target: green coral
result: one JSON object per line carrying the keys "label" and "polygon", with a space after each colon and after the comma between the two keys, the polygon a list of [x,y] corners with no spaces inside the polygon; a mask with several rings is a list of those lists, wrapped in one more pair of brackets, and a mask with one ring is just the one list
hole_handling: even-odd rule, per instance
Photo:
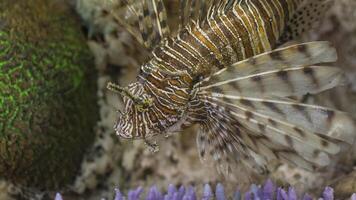
{"label": "green coral", "polygon": [[78,22],[66,6],[47,0],[1,0],[0,5],[0,176],[10,180],[15,183],[38,188],[52,189],[61,187],[73,181],[81,162],[86,149],[93,142],[94,136],[93,128],[97,119],[96,90],[96,80],[92,57],[87,47]]}

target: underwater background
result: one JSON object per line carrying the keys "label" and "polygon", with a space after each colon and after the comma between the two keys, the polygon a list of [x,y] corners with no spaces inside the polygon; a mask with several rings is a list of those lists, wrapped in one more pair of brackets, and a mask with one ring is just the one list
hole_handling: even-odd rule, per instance
{"label": "underwater background", "polygon": [[[312,196],[327,199],[331,189],[325,186],[331,186],[337,199],[348,198],[356,191],[356,147],[343,155],[335,166],[325,171],[311,172],[278,163],[271,163],[271,173],[266,175],[246,174],[243,168],[237,167],[234,177],[225,178],[218,174],[211,163],[201,163],[198,156],[195,141],[196,128],[192,127],[183,133],[157,139],[161,151],[154,153],[150,152],[143,142],[119,139],[114,132],[113,126],[116,121],[117,111],[123,107],[120,97],[106,89],[107,82],[111,81],[126,85],[134,81],[138,72],[140,65],[148,59],[148,52],[140,46],[130,34],[114,20],[110,10],[120,6],[115,1],[105,0],[0,0],[0,195],[0,199],[54,199],[58,191],[57,199],[121,199],[120,195],[114,193],[116,188],[126,195],[130,189],[141,187],[149,192],[147,199],[161,199],[165,197],[150,187],[155,184],[160,192],[167,191],[173,197],[176,190],[170,184],[187,187],[187,199],[194,199],[188,186],[196,186],[194,193],[205,194],[213,196],[216,186],[215,199],[233,198],[236,191],[251,193],[254,199],[270,199],[258,195],[264,193],[257,186],[265,187],[266,180],[273,180],[274,191],[270,190],[275,198],[293,199],[296,194],[301,199],[306,192]],[[308,103],[314,103],[347,111],[356,119],[356,0],[337,0],[322,20],[313,30],[307,31],[299,42],[323,40],[331,41],[337,48],[339,59],[335,65],[342,67],[350,81],[346,86],[335,88],[317,95],[310,95],[303,100]],[[177,17],[177,0],[166,0],[170,22],[173,27]],[[132,199],[136,199],[140,189],[135,194],[131,190]],[[288,191],[289,186],[293,186],[293,192]],[[278,190],[281,186],[287,191]]]}

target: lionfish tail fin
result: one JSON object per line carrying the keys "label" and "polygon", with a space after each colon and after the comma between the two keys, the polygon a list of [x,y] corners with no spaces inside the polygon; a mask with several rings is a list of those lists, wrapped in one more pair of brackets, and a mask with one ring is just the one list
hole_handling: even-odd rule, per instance
{"label": "lionfish tail fin", "polygon": [[[331,158],[338,154],[344,146],[349,146],[354,142],[356,134],[355,124],[348,114],[325,107],[299,103],[287,97],[320,92],[343,83],[343,75],[337,67],[314,66],[319,62],[330,62],[336,59],[333,48],[325,42],[320,43],[308,43],[276,50],[248,59],[218,72],[200,83],[198,98],[206,104],[206,109],[212,113],[208,117],[203,129],[206,135],[212,135],[210,141],[213,154],[221,155],[230,148],[236,146],[236,150],[245,160],[254,161],[256,166],[263,166],[272,160],[279,160],[311,170],[320,167],[325,167],[331,164]],[[206,145],[200,145],[201,149],[206,149]],[[312,53],[311,49],[317,50]]]}

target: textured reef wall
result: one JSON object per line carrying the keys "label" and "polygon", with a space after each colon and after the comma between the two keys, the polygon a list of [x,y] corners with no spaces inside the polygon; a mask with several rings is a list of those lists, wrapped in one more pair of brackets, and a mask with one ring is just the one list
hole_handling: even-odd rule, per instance
{"label": "textured reef wall", "polygon": [[43,0],[1,0],[0,5],[0,177],[19,185],[33,187],[38,189],[45,188],[50,189],[62,187],[72,182],[78,171],[86,148],[92,144],[94,137],[94,127],[97,119],[96,84],[96,76],[93,58],[82,35],[79,22],[62,2]]}

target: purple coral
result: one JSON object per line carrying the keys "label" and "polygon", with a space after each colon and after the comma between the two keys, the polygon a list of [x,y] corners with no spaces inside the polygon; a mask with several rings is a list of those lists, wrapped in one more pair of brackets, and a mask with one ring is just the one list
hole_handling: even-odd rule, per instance
{"label": "purple coral", "polygon": [[124,198],[122,194],[119,189],[115,189],[115,200],[123,200]]}
{"label": "purple coral", "polygon": [[[314,198],[306,194],[299,199],[293,187],[289,187],[287,191],[279,186],[278,188],[268,179],[263,186],[251,185],[250,190],[246,192],[242,197],[240,191],[236,191],[232,196],[226,196],[223,185],[219,183],[216,187],[214,192],[209,184],[204,185],[203,192],[201,195],[197,195],[194,187],[190,186],[186,188],[182,186],[178,189],[173,185],[169,185],[166,193],[161,193],[159,189],[155,186],[151,187],[147,192],[146,196],[141,198],[141,194],[143,194],[143,188],[141,187],[129,191],[126,197],[121,193],[119,189],[115,190],[116,194],[114,200],[178,200],[226,200],[228,199],[239,200],[243,199],[248,200],[296,200],[300,199],[303,200],[310,200]],[[334,200],[334,190],[330,187],[326,187],[324,190],[320,199],[325,200]],[[54,200],[63,200],[60,194],[58,192]],[[351,200],[356,200],[356,194],[352,194]]]}
{"label": "purple coral", "polygon": [[[152,186],[154,187],[151,187],[145,199],[146,200],[163,200],[163,196],[160,192],[156,186]],[[138,197],[137,199],[139,199]],[[134,200],[133,198],[132,200]]]}
{"label": "purple coral", "polygon": [[271,180],[267,180],[263,188],[262,193],[262,198],[266,200],[272,200],[274,195],[275,187]]}
{"label": "purple coral", "polygon": [[55,197],[55,200],[63,200],[61,195],[59,194],[61,193],[57,193]]}
{"label": "purple coral", "polygon": [[140,196],[143,191],[143,188],[141,187],[139,187],[135,190],[130,190],[128,193],[128,198],[126,199],[130,200],[133,200],[140,199]]}
{"label": "purple coral", "polygon": [[356,200],[356,193],[354,193],[351,198],[351,200]]}
{"label": "purple coral", "polygon": [[214,195],[211,188],[209,184],[205,184],[202,197],[202,200],[209,200],[213,198],[214,196]]}
{"label": "purple coral", "polygon": [[219,183],[218,185],[217,183],[215,195],[216,196],[216,200],[224,200],[226,199],[223,185]]}
{"label": "purple coral", "polygon": [[323,199],[324,200],[333,200],[334,198],[334,190],[330,187],[326,187],[324,190],[322,195]]}

